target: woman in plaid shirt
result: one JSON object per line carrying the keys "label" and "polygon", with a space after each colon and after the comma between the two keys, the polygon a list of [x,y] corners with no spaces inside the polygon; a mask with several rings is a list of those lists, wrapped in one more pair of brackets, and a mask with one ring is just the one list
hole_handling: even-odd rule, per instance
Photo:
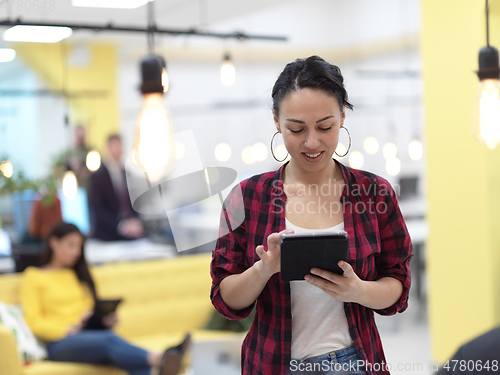
{"label": "woman in plaid shirt", "polygon": [[[404,311],[407,307],[411,278],[409,264],[412,254],[411,241],[393,188],[387,180],[370,172],[349,168],[332,158],[338,143],[340,129],[344,127],[345,109],[350,108],[340,69],[317,56],[288,63],[273,87],[273,115],[277,130],[281,134],[291,159],[277,170],[256,175],[243,181],[233,189],[226,199],[222,212],[220,232],[211,264],[212,287],[211,300],[216,309],[229,319],[242,319],[249,315],[256,303],[255,319],[242,345],[242,374],[271,375],[318,370],[330,374],[389,374],[390,366],[386,361],[373,314],[390,315]],[[349,253],[347,262],[339,262],[344,275],[338,275],[314,268],[304,281],[283,282],[280,277],[280,235],[287,232],[338,231],[344,229],[349,235]]]}

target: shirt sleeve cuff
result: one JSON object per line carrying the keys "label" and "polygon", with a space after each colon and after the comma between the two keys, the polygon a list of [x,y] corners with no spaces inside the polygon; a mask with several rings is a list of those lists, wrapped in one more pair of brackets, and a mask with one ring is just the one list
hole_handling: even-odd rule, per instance
{"label": "shirt sleeve cuff", "polygon": [[385,277],[391,277],[401,282],[403,289],[402,293],[398,301],[397,301],[392,305],[384,309],[374,309],[374,311],[380,315],[393,315],[399,312],[400,313],[404,312],[408,308],[408,303],[411,277],[409,273],[410,271],[407,273],[400,269],[395,269],[388,275],[381,275],[378,279]]}
{"label": "shirt sleeve cuff", "polygon": [[235,310],[229,307],[221,297],[219,285],[214,285],[212,288],[210,299],[211,298],[212,303],[217,311],[225,317],[230,320],[244,319],[252,312],[255,302],[243,309],[239,310]]}

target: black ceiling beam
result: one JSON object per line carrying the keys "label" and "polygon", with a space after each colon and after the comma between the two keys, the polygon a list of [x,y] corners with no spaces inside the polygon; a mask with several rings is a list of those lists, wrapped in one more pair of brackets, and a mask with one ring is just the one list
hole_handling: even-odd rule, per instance
{"label": "black ceiling beam", "polygon": [[281,41],[287,41],[287,37],[283,36],[249,35],[242,32],[226,33],[218,33],[201,31],[194,28],[185,30],[179,29],[168,29],[158,28],[155,26],[148,28],[144,28],[127,26],[114,26],[111,22],[106,25],[90,24],[62,23],[40,22],[25,22],[18,18],[17,20],[12,20],[8,19],[0,21],[0,26],[15,26],[19,25],[28,26],[44,26],[67,27],[71,28],[73,30],[90,30],[98,32],[103,31],[131,32],[144,33],[156,33],[160,34],[181,35],[216,37],[226,39],[232,38],[242,40],[258,40]]}

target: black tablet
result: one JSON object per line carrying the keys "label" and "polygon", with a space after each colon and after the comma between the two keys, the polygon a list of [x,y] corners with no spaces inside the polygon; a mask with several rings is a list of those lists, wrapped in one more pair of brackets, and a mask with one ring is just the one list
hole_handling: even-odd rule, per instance
{"label": "black tablet", "polygon": [[103,317],[109,314],[110,313],[115,312],[118,306],[122,301],[122,299],[112,299],[108,300],[98,300],[97,305],[97,307],[100,313]]}
{"label": "black tablet", "polygon": [[343,270],[337,265],[340,260],[347,261],[349,247],[349,243],[346,230],[336,233],[300,233],[284,234],[280,236],[281,250],[281,278],[283,281],[304,280],[304,277],[309,274],[311,268],[317,268],[329,271],[338,274],[343,274]]}
{"label": "black tablet", "polygon": [[110,313],[115,312],[118,306],[122,301],[122,299],[113,299],[111,300],[98,300],[94,308],[94,312],[91,316],[87,321],[83,329],[88,330],[98,330],[109,329],[103,325],[102,321],[103,317]]}

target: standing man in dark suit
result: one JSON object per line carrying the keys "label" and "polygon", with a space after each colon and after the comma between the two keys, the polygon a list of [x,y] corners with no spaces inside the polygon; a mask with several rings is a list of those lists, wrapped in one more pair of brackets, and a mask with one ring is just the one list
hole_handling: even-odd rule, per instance
{"label": "standing man in dark suit", "polygon": [[107,145],[108,147],[108,156],[101,166],[91,177],[90,192],[90,202],[93,219],[93,237],[105,241],[114,241],[132,239],[142,237],[143,233],[143,227],[138,215],[132,208],[126,181],[125,172],[121,162],[122,152],[122,142],[119,135],[113,134],[108,137]]}

